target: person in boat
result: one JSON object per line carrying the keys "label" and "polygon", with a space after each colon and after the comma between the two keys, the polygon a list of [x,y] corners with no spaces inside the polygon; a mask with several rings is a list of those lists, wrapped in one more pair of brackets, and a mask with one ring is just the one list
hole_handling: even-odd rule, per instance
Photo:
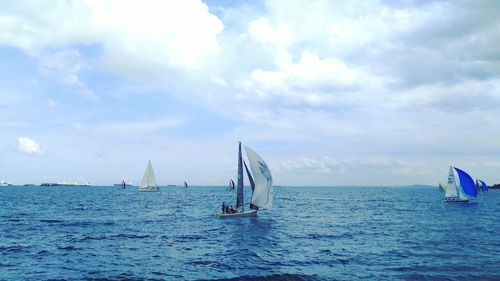
{"label": "person in boat", "polygon": [[226,213],[226,207],[227,207],[225,203],[225,201],[223,201],[222,206],[222,213]]}
{"label": "person in boat", "polygon": [[235,213],[236,213],[236,211],[231,204],[229,208],[229,213],[232,213],[230,214]]}

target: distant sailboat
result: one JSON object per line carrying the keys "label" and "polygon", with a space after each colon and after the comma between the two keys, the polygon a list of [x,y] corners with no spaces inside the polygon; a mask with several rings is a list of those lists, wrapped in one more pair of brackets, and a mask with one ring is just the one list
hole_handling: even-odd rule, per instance
{"label": "distant sailboat", "polygon": [[119,187],[117,188],[123,189],[128,187],[132,187],[134,185],[130,182],[126,183],[123,179],[121,183],[114,184],[114,187]]}
{"label": "distant sailboat", "polygon": [[13,185],[9,182],[7,182],[3,180],[1,181],[0,182],[0,186],[4,187],[8,186],[12,186]]}
{"label": "distant sailboat", "polygon": [[186,181],[184,181],[184,188],[188,188],[188,185]]}
{"label": "distant sailboat", "polygon": [[152,192],[159,191],[159,187],[156,183],[156,181],[153,169],[151,163],[149,160],[147,168],[144,175],[139,188],[139,191],[144,192]]}
{"label": "distant sailboat", "polygon": [[[226,213],[222,212],[217,215],[220,217],[230,217],[255,216],[259,210],[272,209],[273,196],[272,175],[267,165],[261,157],[249,147],[245,146],[245,149],[249,162],[251,173],[242,158],[241,143],[239,143],[238,160],[238,173],[237,188],[236,209],[236,213]],[[245,210],[244,205],[243,186],[244,188],[243,173],[243,167],[244,165],[252,190],[252,194],[249,206],[249,210]]]}
{"label": "distant sailboat", "polygon": [[[470,198],[475,198],[477,195],[477,191],[473,179],[464,171],[455,167],[450,166],[448,178],[448,183],[446,187],[445,196],[444,202],[468,202]],[[458,185],[456,179],[455,172],[458,176]]]}
{"label": "distant sailboat", "polygon": [[484,181],[480,180],[476,180],[476,187],[479,192],[483,192],[484,193],[488,192],[488,188]]}
{"label": "distant sailboat", "polygon": [[229,190],[234,190],[235,188],[235,184],[233,180],[231,179],[230,178],[229,185]]}
{"label": "distant sailboat", "polygon": [[441,183],[439,183],[439,190],[443,192],[446,192],[446,186],[445,186]]}

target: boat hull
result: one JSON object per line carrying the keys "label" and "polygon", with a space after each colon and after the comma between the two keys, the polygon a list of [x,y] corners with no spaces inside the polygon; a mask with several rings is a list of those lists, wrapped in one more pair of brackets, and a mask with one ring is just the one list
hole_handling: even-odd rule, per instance
{"label": "boat hull", "polygon": [[257,210],[250,210],[248,211],[241,212],[235,213],[219,213],[218,212],[217,217],[221,218],[225,218],[242,217],[247,217],[256,216],[257,214]]}
{"label": "boat hull", "polygon": [[158,192],[159,190],[159,188],[157,187],[155,188],[139,188],[138,191],[141,192]]}
{"label": "boat hull", "polygon": [[443,202],[450,203],[465,203],[470,201],[468,199],[464,199],[457,197],[446,197]]}

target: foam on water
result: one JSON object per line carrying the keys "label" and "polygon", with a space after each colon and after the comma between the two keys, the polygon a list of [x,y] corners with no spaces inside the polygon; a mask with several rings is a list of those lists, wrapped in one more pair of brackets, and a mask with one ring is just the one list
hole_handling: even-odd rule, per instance
{"label": "foam on water", "polygon": [[61,280],[314,280],[500,280],[500,222],[497,217],[500,210],[500,190],[493,190],[479,196],[475,204],[446,204],[442,202],[443,196],[436,188],[424,187],[387,188],[383,187],[276,188],[274,210],[260,213],[257,217],[230,219],[218,219],[214,215],[219,209],[222,201],[234,201],[235,194],[222,187],[165,187],[158,193],[140,193],[133,188],[123,190],[109,187],[1,187],[0,192],[0,279]]}

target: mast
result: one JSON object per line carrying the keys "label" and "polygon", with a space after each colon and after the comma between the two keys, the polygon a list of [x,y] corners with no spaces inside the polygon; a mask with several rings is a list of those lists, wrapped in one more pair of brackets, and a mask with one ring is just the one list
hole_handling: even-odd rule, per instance
{"label": "mast", "polygon": [[237,208],[241,207],[243,212],[243,199],[244,201],[243,194],[243,184],[244,186],[243,177],[242,157],[241,146],[241,142],[239,142],[238,161],[238,169],[237,188],[237,197],[236,208]]}

